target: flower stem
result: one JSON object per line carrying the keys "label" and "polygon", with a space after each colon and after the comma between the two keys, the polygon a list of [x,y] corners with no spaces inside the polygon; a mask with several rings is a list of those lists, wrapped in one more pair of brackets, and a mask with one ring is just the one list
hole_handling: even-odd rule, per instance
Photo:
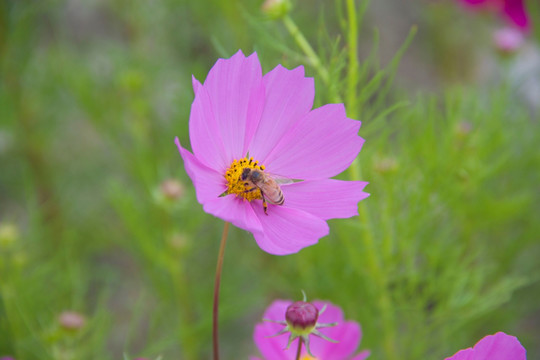
{"label": "flower stem", "polygon": [[357,92],[358,74],[359,66],[357,50],[358,23],[357,18],[357,14],[354,0],[347,0],[348,28],[347,40],[348,46],[348,63],[347,86],[347,100],[346,98],[348,112],[351,118],[356,119],[358,114],[357,103]]}
{"label": "flower stem", "polygon": [[[359,274],[367,270],[377,297],[376,301],[378,306],[383,330],[381,335],[384,350],[386,354],[386,359],[390,360],[394,360],[398,358],[395,341],[396,337],[394,313],[390,292],[388,285],[388,278],[383,261],[380,256],[373,230],[373,225],[367,202],[361,202],[359,205],[359,220],[363,227],[363,234],[362,238],[364,249],[364,267],[361,267],[359,263],[354,260],[354,264],[358,263],[357,270]],[[361,167],[357,158],[349,168],[352,181],[362,179],[361,171]],[[354,254],[354,246],[347,238],[348,245],[351,249],[350,254]]]}
{"label": "flower stem", "polygon": [[290,34],[297,44],[302,50],[313,67],[314,67],[325,84],[328,84],[329,80],[329,75],[327,70],[322,64],[318,56],[302,33],[292,19],[288,16],[283,16],[283,22]]}
{"label": "flower stem", "polygon": [[229,227],[229,223],[226,221],[223,230],[218,258],[217,262],[215,280],[214,292],[213,313],[213,360],[219,360],[219,347],[218,324],[219,302],[219,295],[221,276],[225,248],[228,232]]}
{"label": "flower stem", "polygon": [[296,355],[295,359],[298,360],[300,360],[302,346],[303,342],[303,338],[301,337],[299,337],[298,340],[298,346]]}

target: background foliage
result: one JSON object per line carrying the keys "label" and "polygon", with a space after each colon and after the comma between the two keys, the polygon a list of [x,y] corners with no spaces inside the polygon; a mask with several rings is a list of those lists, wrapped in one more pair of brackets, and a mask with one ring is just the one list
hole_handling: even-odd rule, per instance
{"label": "background foliage", "polygon": [[[517,336],[528,350],[528,359],[540,359],[539,255],[540,170],[538,98],[533,91],[540,76],[533,37],[517,56],[501,58],[492,47],[489,32],[499,25],[494,17],[467,13],[452,2],[356,1],[356,22],[349,7],[353,1],[297,1],[287,21],[273,21],[263,16],[258,2],[207,0],[122,1],[80,0],[2,1],[0,7],[0,354],[23,359],[118,359],[126,356],[171,359],[208,359],[211,349],[211,304],[214,270],[222,222],[203,212],[172,140],[177,134],[186,145],[189,113],[192,100],[191,73],[202,81],[217,58],[230,56],[240,48],[246,53],[257,51],[266,73],[279,63],[290,68],[303,65],[316,82],[316,106],[329,102],[345,102],[349,116],[363,120],[361,134],[367,141],[359,157],[343,178],[368,180],[371,197],[361,203],[359,218],[331,221],[331,235],[297,254],[281,258],[261,252],[249,233],[233,228],[226,253],[221,301],[221,326],[223,359],[244,358],[257,353],[250,337],[265,308],[276,298],[298,299],[303,288],[311,299],[328,299],[344,309],[347,318],[361,322],[364,334],[361,347],[371,349],[373,359],[442,359],[488,334],[503,331]],[[88,323],[79,331],[67,331],[58,324],[58,315],[69,308],[85,315]],[[317,57],[308,55],[290,26],[297,26],[312,46]],[[175,178],[182,186],[175,195],[164,192],[164,182]]]}

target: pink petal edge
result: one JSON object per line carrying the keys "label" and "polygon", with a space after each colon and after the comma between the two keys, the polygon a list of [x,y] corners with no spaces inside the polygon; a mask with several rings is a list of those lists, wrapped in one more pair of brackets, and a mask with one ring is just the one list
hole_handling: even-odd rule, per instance
{"label": "pink petal edge", "polygon": [[195,79],[193,79],[194,88],[196,95],[191,107],[189,123],[189,130],[191,147],[194,155],[199,161],[208,167],[220,172],[224,172],[229,165],[225,156],[225,150],[223,141],[218,131],[219,125],[213,111],[210,96],[204,87]]}
{"label": "pink petal edge", "polygon": [[271,254],[278,255],[285,255],[295,253],[303,248],[317,243],[319,239],[329,234],[329,227],[325,221],[308,213],[303,211],[282,206],[269,205],[268,211],[268,215],[264,214],[261,201],[253,201],[252,205],[255,213],[259,219],[262,225],[263,231],[259,233],[254,234],[257,244],[265,251]]}
{"label": "pink petal edge", "polygon": [[336,218],[347,218],[358,215],[358,202],[370,196],[363,190],[368,183],[357,181],[346,181],[331,179],[325,179],[323,180],[309,180],[281,186],[283,192],[285,201],[284,206],[302,210],[325,220]]}
{"label": "pink petal edge", "polygon": [[223,175],[201,163],[195,156],[185,149],[182,146],[178,137],[176,137],[175,142],[184,162],[184,166],[188,175],[191,179],[194,185],[198,202],[202,204],[217,197],[226,190],[226,186],[225,179]]}
{"label": "pink petal edge", "polygon": [[293,179],[322,179],[332,177],[340,173],[349,167],[360,151],[364,141],[358,134],[362,122],[347,118],[343,104],[329,104],[314,110],[298,121],[293,128],[284,135],[281,140],[273,150],[262,162],[270,173],[287,177]]}
{"label": "pink petal edge", "polygon": [[[280,360],[289,360],[287,353],[283,351],[287,343],[288,335],[284,334],[278,337],[270,337],[284,328],[284,326],[276,323],[264,321],[256,325],[253,337],[254,342],[265,359]],[[281,321],[285,319],[285,314],[287,307],[293,302],[289,300],[281,300],[277,299],[266,310],[263,316],[263,319]]]}
{"label": "pink petal edge", "polygon": [[265,103],[263,112],[252,141],[250,142],[249,151],[250,155],[262,162],[273,149],[283,136],[293,127],[296,122],[307,114],[312,109],[315,93],[314,82],[313,78],[308,78],[304,76],[304,68],[300,66],[294,69],[289,70],[279,65],[268,73],[264,75],[263,81],[265,88]]}
{"label": "pink petal edge", "polygon": [[461,350],[452,356],[445,359],[446,360],[510,360],[526,360],[526,351],[515,336],[508,335],[502,332],[499,332],[495,334],[486,336],[477,342],[474,347]]}
{"label": "pink petal edge", "polygon": [[247,57],[240,50],[229,59],[219,59],[210,71],[203,85],[209,96],[211,108],[215,118],[215,126],[214,131],[218,133],[223,142],[225,159],[228,165],[235,159],[245,156],[247,143],[251,142],[251,138],[260,119],[264,104],[265,98],[261,66],[256,53],[254,53]]}

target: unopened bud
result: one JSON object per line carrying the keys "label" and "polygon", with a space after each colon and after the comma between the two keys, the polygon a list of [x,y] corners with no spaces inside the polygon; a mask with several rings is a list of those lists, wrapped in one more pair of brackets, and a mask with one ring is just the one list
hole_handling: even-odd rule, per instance
{"label": "unopened bud", "polygon": [[262,11],[273,20],[278,20],[282,18],[289,13],[291,8],[291,4],[290,0],[266,0],[262,6]]}
{"label": "unopened bud", "polygon": [[472,124],[469,122],[465,121],[461,121],[455,125],[455,134],[460,138],[464,138],[468,136],[471,132],[473,128]]}
{"label": "unopened bud", "polygon": [[399,168],[397,160],[393,157],[379,157],[375,159],[374,164],[374,170],[382,175],[392,173],[398,170],[398,166]]}
{"label": "unopened bud", "polygon": [[169,199],[170,200],[177,200],[183,196],[185,192],[185,188],[184,188],[183,184],[176,180],[172,179],[168,179],[168,180],[163,181],[160,187],[161,191],[165,198]]}
{"label": "unopened bud", "polygon": [[10,223],[4,223],[0,224],[0,248],[8,248],[17,240],[19,236],[19,232],[17,227],[14,224]]}
{"label": "unopened bud", "polygon": [[493,42],[498,52],[503,55],[509,55],[513,54],[521,47],[524,42],[524,36],[522,32],[514,28],[510,27],[506,27],[501,29],[496,30],[493,34]]}
{"label": "unopened bud", "polygon": [[191,242],[189,236],[183,233],[175,233],[168,237],[167,242],[171,249],[175,251],[175,252],[182,253],[188,249]]}
{"label": "unopened bud", "polygon": [[58,320],[61,327],[67,330],[75,331],[81,329],[86,324],[86,320],[85,316],[77,312],[71,311],[65,311],[60,314]]}
{"label": "unopened bud", "polygon": [[308,334],[312,332],[316,325],[318,320],[319,312],[317,308],[313,304],[303,301],[297,301],[292,304],[287,308],[285,316],[288,325],[291,331],[300,334]]}

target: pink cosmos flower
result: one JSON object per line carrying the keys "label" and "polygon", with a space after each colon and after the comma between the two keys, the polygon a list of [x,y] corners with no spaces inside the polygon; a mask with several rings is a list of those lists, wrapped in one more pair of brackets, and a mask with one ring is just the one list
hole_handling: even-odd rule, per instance
{"label": "pink cosmos flower", "polygon": [[[318,323],[339,323],[335,326],[318,329],[320,332],[329,338],[339,342],[333,343],[316,336],[310,336],[310,349],[315,358],[311,357],[303,346],[301,360],[364,360],[370,355],[369,351],[363,351],[353,356],[359,345],[362,334],[359,323],[351,321],[344,321],[342,310],[330,302],[314,301],[313,305],[320,311],[326,304],[326,310],[319,315]],[[298,339],[294,340],[286,351],[285,349],[288,343],[289,335],[285,334],[274,337],[270,337],[283,329],[283,325],[266,321],[256,325],[254,333],[254,341],[265,360],[295,360],[298,344]],[[276,300],[266,310],[263,318],[276,321],[284,320],[287,307],[294,302],[287,300]],[[260,360],[259,358],[253,357],[249,360]]]}
{"label": "pink cosmos flower", "polygon": [[481,7],[493,10],[505,16],[510,23],[525,31],[529,29],[530,24],[528,15],[525,6],[525,0],[461,0],[471,7]]}
{"label": "pink cosmos flower", "polygon": [[498,332],[498,333],[484,337],[480,341],[476,343],[474,347],[461,350],[451,357],[444,359],[447,360],[526,360],[526,351],[516,337],[508,335],[502,332]]}
{"label": "pink cosmos flower", "polygon": [[[193,154],[183,148],[176,137],[176,143],[183,159],[186,171],[194,183],[197,199],[205,211],[252,233],[258,245],[266,252],[279,255],[294,253],[307,246],[312,245],[330,232],[326,220],[333,218],[347,218],[358,214],[357,203],[368,196],[363,190],[367,182],[334,180],[330,178],[344,171],[358,155],[364,141],[358,134],[361,122],[347,118],[343,104],[329,104],[312,110],[314,95],[314,80],[304,76],[303,66],[289,71],[280,65],[263,76],[256,52],[247,57],[239,50],[231,59],[218,59],[203,84],[193,78],[195,98],[191,108],[189,131]],[[263,191],[241,177],[245,170],[261,172],[266,178],[302,180],[263,189],[267,195],[275,190],[273,203],[270,198],[266,214],[263,208]],[[284,203],[277,206],[279,192],[280,186]]]}

